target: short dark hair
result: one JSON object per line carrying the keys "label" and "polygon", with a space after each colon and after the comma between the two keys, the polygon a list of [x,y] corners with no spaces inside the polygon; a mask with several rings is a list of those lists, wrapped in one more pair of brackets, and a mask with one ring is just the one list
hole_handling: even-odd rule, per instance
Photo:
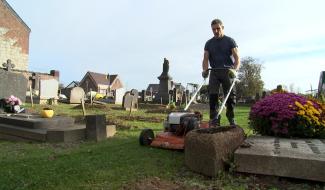
{"label": "short dark hair", "polygon": [[217,24],[224,26],[223,25],[223,24],[221,20],[219,19],[214,19],[213,21],[212,19],[211,26]]}

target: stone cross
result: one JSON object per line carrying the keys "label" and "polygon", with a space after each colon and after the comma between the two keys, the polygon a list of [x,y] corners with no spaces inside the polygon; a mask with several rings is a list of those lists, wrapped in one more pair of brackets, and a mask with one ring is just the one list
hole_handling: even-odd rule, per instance
{"label": "stone cross", "polygon": [[2,64],[5,69],[5,70],[10,71],[16,66],[10,62],[12,61],[9,59],[8,58],[7,62]]}
{"label": "stone cross", "polygon": [[37,82],[39,82],[38,77],[37,78],[36,73],[32,73],[32,75],[33,76],[29,77],[30,82],[31,80],[31,85],[32,89],[37,89],[38,87]]}

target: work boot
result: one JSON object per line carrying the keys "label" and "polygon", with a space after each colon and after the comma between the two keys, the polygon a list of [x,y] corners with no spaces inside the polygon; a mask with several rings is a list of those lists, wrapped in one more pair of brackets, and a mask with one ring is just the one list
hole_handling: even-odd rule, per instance
{"label": "work boot", "polygon": [[228,118],[228,119],[230,126],[236,126],[236,124],[234,118]]}
{"label": "work boot", "polygon": [[220,116],[217,118],[210,119],[209,123],[209,127],[219,127],[220,126],[220,122],[221,118]]}

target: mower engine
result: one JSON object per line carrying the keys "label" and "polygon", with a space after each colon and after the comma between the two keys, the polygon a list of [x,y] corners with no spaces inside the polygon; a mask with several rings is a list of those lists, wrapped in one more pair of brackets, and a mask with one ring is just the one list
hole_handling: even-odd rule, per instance
{"label": "mower engine", "polygon": [[202,120],[202,114],[199,112],[192,113],[188,112],[172,112],[174,113],[170,113],[167,117],[167,121],[164,122],[164,126],[165,132],[171,132],[177,135],[178,136],[183,136],[188,132],[194,129],[199,128],[201,120]]}

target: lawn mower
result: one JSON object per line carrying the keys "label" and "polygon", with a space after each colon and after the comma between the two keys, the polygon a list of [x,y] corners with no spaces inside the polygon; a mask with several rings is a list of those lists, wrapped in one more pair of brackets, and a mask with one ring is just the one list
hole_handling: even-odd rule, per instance
{"label": "lawn mower", "polygon": [[[168,149],[180,150],[184,150],[184,145],[185,135],[190,131],[194,129],[203,128],[209,128],[209,122],[202,122],[202,114],[199,112],[188,112],[187,110],[191,104],[206,81],[206,77],[202,84],[198,88],[182,112],[173,112],[168,115],[166,121],[164,121],[164,132],[157,133],[156,138],[152,129],[143,129],[140,134],[139,141],[140,145],[149,146]],[[237,81],[239,81],[235,76],[227,96],[224,99],[216,117],[217,119],[222,111],[224,107],[232,89]]]}

